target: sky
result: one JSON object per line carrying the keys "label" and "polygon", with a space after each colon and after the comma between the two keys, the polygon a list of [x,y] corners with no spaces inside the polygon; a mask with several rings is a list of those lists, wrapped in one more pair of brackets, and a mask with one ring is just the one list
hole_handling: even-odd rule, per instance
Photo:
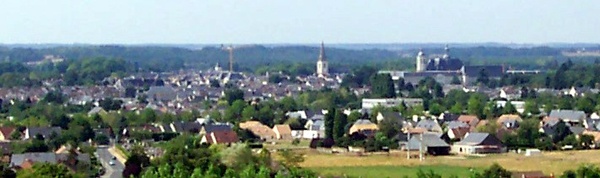
{"label": "sky", "polygon": [[2,2],[0,6],[0,43],[9,44],[61,43],[110,44],[266,44],[289,43],[318,43],[322,41],[329,43],[473,43],[488,42],[511,43],[548,43],[553,42],[576,43],[600,43],[600,0],[579,0],[575,1],[557,0],[375,0],[368,1],[358,0],[195,0],[19,0]]}

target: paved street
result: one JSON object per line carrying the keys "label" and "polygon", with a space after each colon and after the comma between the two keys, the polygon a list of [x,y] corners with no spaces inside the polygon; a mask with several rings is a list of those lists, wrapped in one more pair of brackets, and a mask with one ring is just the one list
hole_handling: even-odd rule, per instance
{"label": "paved street", "polygon": [[120,162],[116,160],[112,160],[115,164],[111,166],[109,163],[111,161],[114,156],[108,150],[108,146],[99,146],[97,149],[98,159],[101,163],[104,168],[105,166],[106,172],[102,177],[105,178],[121,178],[122,176],[122,172],[124,168],[124,165]]}

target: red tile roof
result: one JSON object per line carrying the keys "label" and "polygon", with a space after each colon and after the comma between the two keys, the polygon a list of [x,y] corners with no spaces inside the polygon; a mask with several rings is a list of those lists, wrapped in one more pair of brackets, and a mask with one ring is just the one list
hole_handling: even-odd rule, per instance
{"label": "red tile roof", "polygon": [[206,139],[209,144],[225,144],[238,142],[239,140],[236,132],[232,131],[215,131],[205,135]]}

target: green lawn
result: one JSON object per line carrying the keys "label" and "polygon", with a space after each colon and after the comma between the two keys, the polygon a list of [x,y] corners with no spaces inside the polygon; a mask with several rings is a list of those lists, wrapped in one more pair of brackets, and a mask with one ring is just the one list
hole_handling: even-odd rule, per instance
{"label": "green lawn", "polygon": [[411,177],[417,177],[417,173],[420,169],[427,173],[431,170],[445,178],[453,176],[460,177],[469,177],[471,174],[470,168],[444,165],[433,165],[429,166],[368,166],[360,167],[362,166],[350,167],[330,167],[308,168],[317,172],[322,175],[327,176],[339,176],[344,175],[352,177],[357,177],[368,178],[375,177],[379,178],[388,177],[392,178]]}

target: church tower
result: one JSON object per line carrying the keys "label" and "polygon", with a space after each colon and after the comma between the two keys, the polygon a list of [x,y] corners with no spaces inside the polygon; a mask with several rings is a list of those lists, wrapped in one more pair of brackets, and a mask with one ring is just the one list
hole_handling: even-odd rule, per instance
{"label": "church tower", "polygon": [[416,72],[421,72],[425,71],[426,67],[426,58],[424,53],[421,48],[418,53],[416,59]]}
{"label": "church tower", "polygon": [[329,75],[328,70],[328,64],[324,49],[324,44],[322,41],[321,45],[320,52],[317,63],[317,70],[316,70],[318,78],[319,77],[324,77]]}

